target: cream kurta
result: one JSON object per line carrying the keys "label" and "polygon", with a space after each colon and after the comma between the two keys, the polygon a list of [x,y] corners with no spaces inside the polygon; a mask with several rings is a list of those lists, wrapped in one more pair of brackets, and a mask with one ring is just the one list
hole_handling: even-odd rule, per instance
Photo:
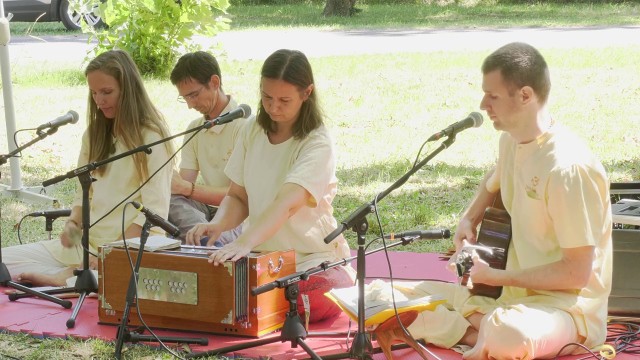
{"label": "cream kurta", "polygon": [[[529,144],[519,144],[507,133],[502,134],[496,171],[487,183],[487,190],[494,192],[500,190],[503,202],[512,219],[512,236],[507,263],[507,270],[527,269],[557,261],[561,258],[562,248],[594,246],[593,270],[587,286],[581,290],[541,291],[505,286],[501,297],[496,300],[488,297],[471,296],[467,288],[456,284],[428,281],[408,285],[403,290],[412,295],[438,294],[446,298],[448,303],[431,311],[423,312],[409,328],[412,335],[443,347],[452,347],[462,338],[470,324],[465,318],[475,312],[488,314],[478,337],[479,350],[488,350],[497,356],[522,356],[555,355],[560,348],[568,342],[579,341],[574,329],[583,337],[585,346],[591,348],[604,343],[606,334],[607,304],[611,286],[612,266],[612,253],[611,238],[612,226],[608,179],[602,165],[579,139],[557,124],[548,132]],[[480,338],[487,326],[493,338]],[[567,351],[583,352],[582,348],[576,347]],[[506,328],[507,334],[499,331]]]}
{"label": "cream kurta", "polygon": [[[487,189],[493,192],[500,189],[503,202],[512,219],[512,240],[508,256],[507,269],[526,269],[560,260],[562,248],[595,246],[592,274],[586,287],[576,291],[536,291],[513,287],[504,287],[502,296],[498,300],[498,304],[512,304],[517,303],[549,306],[567,311],[572,315],[580,335],[586,338],[585,346],[591,347],[604,343],[606,335],[607,303],[611,287],[612,265],[612,225],[608,178],[603,167],[582,141],[561,126],[557,125],[529,144],[517,144],[507,132],[500,138],[499,159],[495,174],[487,183]],[[468,305],[481,302],[482,298],[472,297]]]}
{"label": "cream kurta", "polygon": [[261,251],[269,251],[294,249],[296,254],[297,271],[303,271],[327,261],[333,262],[350,256],[348,245],[343,237],[339,236],[327,245],[323,239],[338,226],[333,214],[332,202],[337,190],[337,179],[335,175],[335,159],[333,143],[324,125],[313,131],[303,140],[289,139],[283,143],[274,145],[270,143],[266,134],[256,121],[248,122],[237,144],[226,168],[226,173],[232,181],[245,188],[248,196],[249,208],[248,226],[260,216],[274,200],[277,193],[285,183],[292,183],[302,186],[311,194],[310,203],[288,219],[279,231],[272,237],[255,249]]}

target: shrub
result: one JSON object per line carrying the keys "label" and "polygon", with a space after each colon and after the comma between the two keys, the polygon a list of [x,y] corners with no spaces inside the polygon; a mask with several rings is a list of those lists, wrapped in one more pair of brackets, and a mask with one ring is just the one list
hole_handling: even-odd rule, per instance
{"label": "shrub", "polygon": [[83,25],[83,32],[91,34],[90,39],[96,38],[98,43],[90,57],[112,49],[118,48],[129,52],[143,74],[164,78],[170,71],[177,58],[183,53],[196,50],[199,46],[191,39],[196,35],[212,37],[221,31],[228,29],[230,20],[224,16],[229,5],[229,0],[108,0],[99,5],[100,14],[107,26],[105,29],[95,29]]}

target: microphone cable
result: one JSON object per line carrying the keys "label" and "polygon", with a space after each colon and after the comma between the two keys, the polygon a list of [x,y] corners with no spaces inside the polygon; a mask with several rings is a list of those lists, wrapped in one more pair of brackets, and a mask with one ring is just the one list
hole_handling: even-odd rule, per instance
{"label": "microphone cable", "polygon": [[22,245],[21,236],[20,229],[21,231],[21,225],[24,219],[30,216],[29,214],[22,216],[21,218],[17,224],[15,225],[17,229],[17,238],[19,242],[20,245]]}
{"label": "microphone cable", "polygon": [[24,219],[28,217],[33,217],[32,213],[29,213],[29,214],[22,216],[18,223],[14,225],[14,227],[16,230],[17,234],[17,238],[21,246],[23,243],[21,239],[21,225]]}
{"label": "microphone cable", "polygon": [[[18,144],[17,137],[18,133],[26,131],[35,131],[38,129],[36,128],[24,128],[26,129],[22,129],[16,130],[13,134],[13,138],[14,146],[17,148],[21,147]],[[22,152],[18,153],[20,154],[16,154],[12,156],[10,157],[12,158],[21,158],[22,156]],[[43,138],[45,137],[38,135],[38,137]]]}
{"label": "microphone cable", "polygon": [[[395,293],[393,272],[391,262],[389,257],[385,235],[380,219],[377,205],[378,201],[379,194],[376,194],[373,204],[376,221],[380,230],[380,235],[382,239],[383,244],[383,248],[387,262],[388,269],[389,273],[389,279],[391,291],[391,295],[394,312],[395,317],[399,326],[408,338],[413,338],[413,337],[405,326],[401,321],[396,302]],[[424,346],[421,342],[417,341],[416,342],[425,352],[429,354],[437,360],[441,360],[441,359]]]}

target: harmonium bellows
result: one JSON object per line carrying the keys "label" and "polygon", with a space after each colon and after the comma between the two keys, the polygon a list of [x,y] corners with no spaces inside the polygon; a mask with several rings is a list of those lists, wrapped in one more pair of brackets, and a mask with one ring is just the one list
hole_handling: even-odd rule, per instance
{"label": "harmonium bellows", "polygon": [[[140,314],[147,325],[154,328],[196,331],[239,336],[258,337],[282,328],[289,306],[284,295],[284,289],[277,288],[256,296],[250,293],[251,289],[269,283],[295,272],[295,255],[294,250],[257,253],[252,253],[236,261],[227,261],[217,266],[209,263],[206,250],[184,247],[174,251],[145,252],[142,257],[137,284],[137,302]],[[99,255],[99,323],[120,325],[125,307],[127,289],[130,281],[131,269],[130,261],[125,250],[119,247],[102,246]],[[130,306],[129,325],[140,325],[135,306]],[[130,260],[135,264],[138,251],[129,249]]]}

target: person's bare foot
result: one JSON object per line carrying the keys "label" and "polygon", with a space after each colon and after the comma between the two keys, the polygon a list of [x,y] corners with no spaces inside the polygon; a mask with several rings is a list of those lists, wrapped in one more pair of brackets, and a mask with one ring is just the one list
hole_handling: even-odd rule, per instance
{"label": "person's bare foot", "polygon": [[61,271],[56,274],[52,275],[48,275],[44,274],[26,272],[18,275],[17,280],[21,282],[28,282],[35,286],[66,286],[66,279],[73,275],[73,269],[69,267],[69,269]]}

